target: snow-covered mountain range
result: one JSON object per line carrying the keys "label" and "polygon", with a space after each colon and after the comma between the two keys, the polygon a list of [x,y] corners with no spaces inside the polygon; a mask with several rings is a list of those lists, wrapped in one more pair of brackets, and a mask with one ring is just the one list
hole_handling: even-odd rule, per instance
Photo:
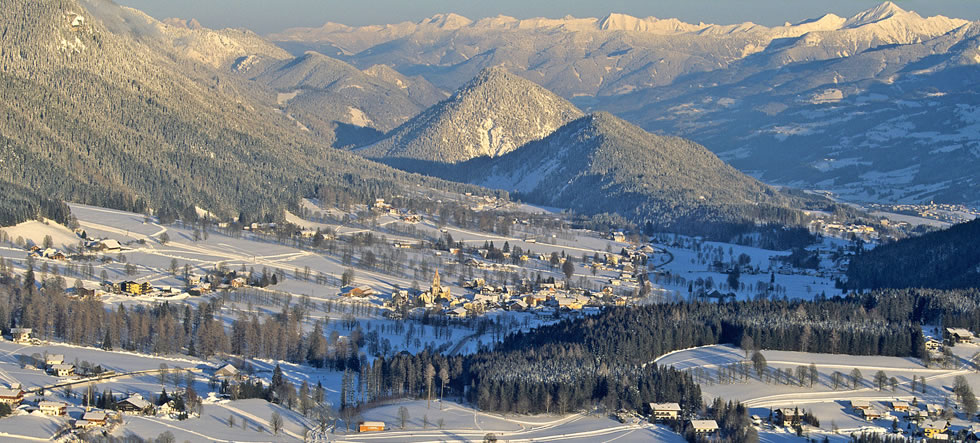
{"label": "snow-covered mountain range", "polygon": [[330,23],[318,28],[292,29],[269,37],[294,54],[313,49],[362,69],[383,63],[406,75],[421,76],[442,90],[455,90],[488,67],[501,66],[567,99],[585,111],[605,110],[653,132],[692,138],[742,170],[774,183],[834,190],[847,197],[862,200],[980,203],[980,184],[971,173],[980,166],[980,128],[977,119],[980,96],[973,85],[980,84],[980,24],[956,18],[922,16],[888,1],[848,18],[829,14],[811,20],[770,27],[752,23],[726,24],[685,23],[675,19],[639,18],[615,13],[602,18],[518,19],[504,16],[475,20],[448,13],[417,22],[358,27]]}

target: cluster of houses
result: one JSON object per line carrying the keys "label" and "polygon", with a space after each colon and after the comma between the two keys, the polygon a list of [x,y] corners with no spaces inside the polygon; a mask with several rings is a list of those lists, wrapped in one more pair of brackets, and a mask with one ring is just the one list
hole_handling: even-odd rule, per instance
{"label": "cluster of houses", "polygon": [[[85,406],[80,415],[72,414],[76,417],[71,423],[73,428],[82,431],[95,428],[109,428],[120,421],[122,414],[172,416],[179,413],[175,401],[162,399],[163,404],[155,404],[139,393],[129,393],[122,397],[111,401],[109,409],[104,410]],[[13,410],[17,410],[27,414],[38,413],[48,416],[59,417],[68,417],[71,404],[61,401],[48,400],[42,397],[36,401],[25,402],[25,397],[28,393],[17,383],[8,387],[0,387],[0,403],[6,404]],[[234,365],[227,364],[214,370],[214,375],[217,379],[239,381],[244,377]],[[64,355],[47,355],[46,365],[52,374],[63,366],[75,367],[71,365],[64,365]],[[172,395],[177,396],[182,395],[178,389]]]}
{"label": "cluster of houses", "polygon": [[[108,252],[121,252],[122,246],[117,240],[111,239],[87,239],[85,231],[78,230],[76,233],[83,242],[84,246],[90,251],[107,253]],[[64,252],[52,247],[42,247],[35,244],[27,247],[28,255],[32,257],[60,261],[68,261],[70,257]]]}
{"label": "cluster of houses", "polygon": [[[682,409],[678,403],[674,402],[669,402],[665,403],[649,403],[648,406],[650,420],[655,422],[676,421],[682,419]],[[686,426],[699,436],[709,436],[717,433],[719,429],[718,421],[711,419],[703,419],[691,418],[686,421]]]}
{"label": "cluster of houses", "polygon": [[942,406],[934,403],[920,404],[913,405],[905,401],[896,400],[884,403],[888,407],[885,411],[877,407],[867,400],[854,399],[850,401],[851,408],[854,413],[869,421],[889,416],[894,413],[899,414],[905,414],[909,422],[916,425],[917,429],[928,439],[943,439],[943,435],[949,430],[949,422],[940,418],[944,411]]}
{"label": "cluster of houses", "polygon": [[820,234],[829,237],[840,238],[844,239],[859,238],[865,241],[873,241],[879,239],[879,234],[874,227],[861,224],[845,224],[834,222],[828,222],[820,219],[809,222],[809,231],[814,234]]}
{"label": "cluster of houses", "polygon": [[403,222],[413,224],[420,223],[423,219],[421,215],[402,211],[388,203],[387,204],[383,198],[377,198],[371,208],[372,211],[379,214],[389,215],[395,217],[400,217]]}
{"label": "cluster of houses", "polygon": [[33,257],[61,261],[68,261],[68,256],[64,253],[54,248],[42,248],[36,245],[32,245],[29,249],[28,247],[29,255]]}
{"label": "cluster of houses", "polygon": [[[445,316],[459,318],[484,313],[490,310],[498,309],[521,312],[528,312],[543,316],[551,316],[557,313],[577,312],[585,314],[597,314],[602,306],[608,304],[607,299],[612,298],[615,304],[624,305],[628,302],[626,297],[613,295],[611,291],[591,293],[581,290],[566,288],[563,281],[557,280],[541,282],[533,285],[529,283],[516,287],[508,287],[489,285],[481,277],[465,282],[463,286],[471,291],[459,296],[454,295],[449,288],[441,284],[439,273],[437,271],[429,289],[417,292],[406,290],[395,290],[385,305],[397,310],[402,307],[432,309],[441,309]],[[374,291],[369,288],[350,288],[342,295],[354,296],[361,294],[375,295]]]}
{"label": "cluster of houses", "polygon": [[75,376],[75,365],[65,363],[64,354],[48,354],[45,358],[45,370],[50,374],[59,377],[70,377]]}
{"label": "cluster of houses", "polygon": [[[231,271],[223,272],[215,270],[202,277],[194,274],[187,275],[185,289],[171,286],[153,286],[149,282],[123,281],[114,283],[106,282],[102,285],[101,291],[117,294],[132,296],[146,296],[171,297],[185,293],[191,296],[198,296],[205,295],[215,290],[229,290],[249,286],[252,282],[249,271]],[[94,295],[99,296],[99,292],[95,290]]]}

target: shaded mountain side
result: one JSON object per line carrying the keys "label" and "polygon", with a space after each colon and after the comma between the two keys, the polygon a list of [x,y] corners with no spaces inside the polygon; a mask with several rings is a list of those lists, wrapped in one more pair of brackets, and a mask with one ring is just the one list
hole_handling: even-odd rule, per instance
{"label": "shaded mountain side", "polygon": [[980,219],[955,225],[947,229],[877,247],[851,259],[847,272],[847,287],[855,289],[902,288],[926,288],[959,289],[980,287]]}
{"label": "shaded mountain side", "polygon": [[377,129],[382,132],[388,131],[403,123],[444,97],[433,92],[434,88],[423,80],[411,80],[401,76],[397,77],[381,68],[375,68],[370,72],[381,75],[371,75],[341,61],[313,52],[308,52],[302,56],[277,62],[262,69],[251,69],[246,76],[279,92],[277,104],[284,112],[292,114],[303,124],[322,131],[329,125],[335,131],[337,123]]}
{"label": "shaded mountain side", "polygon": [[583,114],[568,102],[530,81],[509,73],[505,69],[497,67],[483,71],[449,98],[431,107],[389,133],[383,140],[355,151],[366,157],[380,159],[409,159],[450,163],[456,163],[483,156],[496,157],[514,150],[528,142],[543,138],[567,122]]}
{"label": "shaded mountain side", "polygon": [[[0,166],[0,182],[15,183],[48,197],[142,212],[151,209],[201,207],[225,217],[242,215],[243,221],[281,218],[283,208],[304,196],[312,196],[325,189],[359,201],[394,192],[410,184],[457,190],[464,186],[403,173],[352,154],[324,147],[324,143],[269,106],[275,96],[237,76],[182,57],[180,52],[147,32],[134,39],[129,32],[113,33],[74,0],[13,0],[5,2],[0,24],[3,48],[18,48],[0,53],[0,112],[7,117],[0,121],[0,143],[5,154]],[[0,197],[5,205],[15,205],[5,191]],[[104,1],[99,7],[115,7]]]}
{"label": "shaded mountain side", "polygon": [[702,146],[681,138],[657,136],[607,113],[595,113],[570,122],[542,140],[531,142],[504,156],[492,158],[483,157],[452,165],[405,159],[386,160],[392,165],[409,170],[437,175],[445,178],[508,191],[517,197],[532,203],[568,209],[585,214],[616,213],[634,221],[651,223],[658,227],[696,232],[713,223],[771,222],[798,224],[803,216],[797,209],[807,203],[798,198],[786,195],[741,173],[727,165]]}
{"label": "shaded mountain side", "polygon": [[3,196],[0,200],[0,226],[11,226],[28,220],[45,218],[53,220],[64,225],[69,225],[71,217],[70,208],[63,202],[41,194],[34,190],[15,183],[0,180],[0,186],[3,190]]}

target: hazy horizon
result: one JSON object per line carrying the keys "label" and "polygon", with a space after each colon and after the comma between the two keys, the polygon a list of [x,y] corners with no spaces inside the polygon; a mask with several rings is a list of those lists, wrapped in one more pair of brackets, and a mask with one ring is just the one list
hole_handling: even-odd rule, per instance
{"label": "hazy horizon", "polygon": [[[749,21],[770,26],[816,18],[828,13],[847,16],[873,7],[883,2],[868,0],[830,0],[819,2],[776,0],[698,0],[684,4],[659,0],[610,0],[603,2],[573,0],[562,3],[501,0],[492,4],[455,2],[444,0],[421,0],[410,2],[395,0],[369,0],[365,2],[334,4],[320,0],[282,0],[275,2],[260,0],[174,0],[163,2],[156,0],[116,0],[121,4],[139,9],[158,19],[173,17],[197,20],[208,28],[244,27],[261,34],[269,34],[293,27],[315,27],[332,21],[354,26],[415,21],[440,13],[456,13],[472,19],[505,15],[521,18],[544,17],[557,18],[569,15],[580,17],[601,17],[613,12],[642,17],[677,18],[686,22],[729,24]],[[980,2],[973,0],[907,0],[894,2],[901,8],[914,11],[924,16],[942,15],[970,20],[980,20]]]}

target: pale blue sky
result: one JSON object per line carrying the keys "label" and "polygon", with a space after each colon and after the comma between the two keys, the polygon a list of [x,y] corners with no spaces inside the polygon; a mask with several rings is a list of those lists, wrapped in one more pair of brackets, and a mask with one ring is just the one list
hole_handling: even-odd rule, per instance
{"label": "pale blue sky", "polygon": [[[302,0],[115,0],[120,4],[136,7],[159,19],[170,17],[196,18],[205,26],[213,28],[232,27],[245,27],[264,34],[296,26],[318,26],[328,21],[354,25],[389,23],[418,20],[442,12],[454,12],[474,19],[501,14],[524,18],[541,16],[555,18],[570,14],[579,17],[600,17],[614,11],[641,17],[652,16],[663,18],[675,17],[691,23],[703,22],[725,24],[749,21],[767,25],[773,25],[819,17],[829,11],[844,17],[877,5],[877,0],[545,0]],[[938,14],[980,21],[980,0],[897,0],[897,4],[904,9],[913,10],[925,16]]]}

